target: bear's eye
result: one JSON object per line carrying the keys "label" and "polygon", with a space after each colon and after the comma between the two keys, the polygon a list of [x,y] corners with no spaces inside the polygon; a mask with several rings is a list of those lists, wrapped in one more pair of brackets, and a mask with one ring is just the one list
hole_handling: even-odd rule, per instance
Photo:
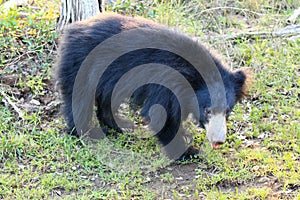
{"label": "bear's eye", "polygon": [[225,113],[226,118],[228,118],[230,114],[231,110],[229,107],[227,107]]}
{"label": "bear's eye", "polygon": [[212,112],[213,111],[209,108],[205,108],[204,112],[206,117],[209,118],[211,118]]}

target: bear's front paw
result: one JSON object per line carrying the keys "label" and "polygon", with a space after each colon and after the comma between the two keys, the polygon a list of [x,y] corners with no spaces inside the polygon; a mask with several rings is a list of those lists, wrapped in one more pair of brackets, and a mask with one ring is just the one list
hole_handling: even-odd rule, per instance
{"label": "bear's front paw", "polygon": [[200,150],[195,148],[192,146],[190,146],[183,155],[178,158],[177,160],[179,161],[183,161],[190,160],[195,156],[199,154],[200,154]]}

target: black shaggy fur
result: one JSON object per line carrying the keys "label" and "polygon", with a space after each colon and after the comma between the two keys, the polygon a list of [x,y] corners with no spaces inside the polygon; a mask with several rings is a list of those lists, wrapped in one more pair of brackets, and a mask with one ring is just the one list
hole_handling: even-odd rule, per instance
{"label": "black shaggy fur", "polygon": [[[132,29],[138,27],[146,27],[163,30],[167,28],[144,19],[137,19],[114,14],[103,14],[92,19],[71,25],[65,32],[60,45],[60,56],[57,65],[57,75],[64,104],[63,113],[68,125],[69,131],[72,135],[77,135],[74,125],[72,110],[72,93],[76,75],[82,62],[93,49],[104,40],[124,30]],[[124,73],[138,65],[149,63],[155,63],[164,64],[172,67],[181,73],[190,83],[196,92],[198,99],[200,112],[199,121],[202,126],[209,120],[205,111],[210,105],[210,99],[207,87],[200,75],[185,59],[166,51],[155,49],[145,49],[130,52],[120,57],[111,64],[99,82],[97,88],[96,97],[97,117],[101,124],[118,131],[121,131],[117,126],[112,116],[112,112],[110,109],[110,98],[115,84]],[[168,115],[164,128],[156,135],[163,146],[167,144],[173,139],[175,133],[181,125],[180,119],[181,113],[179,104],[174,94],[168,89],[158,85],[150,84],[142,87],[135,91],[131,100],[131,105],[143,108],[140,113],[146,120],[148,115],[149,109],[153,104],[161,104],[166,110]],[[220,72],[226,89],[227,107],[227,115],[231,111],[236,102],[244,95],[247,75],[243,70],[232,72],[225,68],[215,56],[211,55]]]}

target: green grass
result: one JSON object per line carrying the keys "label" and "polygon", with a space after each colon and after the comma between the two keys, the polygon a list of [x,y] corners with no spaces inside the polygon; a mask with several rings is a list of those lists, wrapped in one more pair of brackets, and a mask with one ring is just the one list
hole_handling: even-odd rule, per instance
{"label": "green grass", "polygon": [[[185,33],[197,37],[220,52],[231,68],[252,67],[255,75],[249,97],[236,106],[228,122],[229,135],[226,144],[219,150],[213,151],[205,138],[205,131],[200,131],[193,126],[188,127],[194,136],[194,143],[203,153],[190,161],[168,164],[164,157],[160,155],[155,139],[145,139],[137,137],[139,133],[123,135],[117,138],[111,137],[107,140],[95,141],[74,138],[65,134],[65,125],[54,99],[59,99],[51,78],[51,73],[57,53],[57,36],[55,29],[58,7],[58,1],[45,4],[42,0],[34,4],[41,9],[26,8],[14,9],[0,13],[0,88],[4,94],[0,93],[0,199],[47,199],[52,198],[75,199],[207,199],[300,199],[300,135],[299,86],[300,40],[292,40],[288,37],[275,38],[270,36],[266,38],[254,36],[226,40],[226,36],[252,31],[275,31],[285,26],[285,21],[295,8],[299,7],[300,3],[296,0],[274,1],[251,0],[233,1],[211,1],[207,0],[177,1],[117,1],[117,2],[107,6],[109,10],[129,15],[142,16],[167,25],[177,27]],[[6,101],[8,97],[25,115],[20,119],[12,105]],[[25,17],[19,18],[21,10]],[[39,103],[32,103],[32,98]]]}

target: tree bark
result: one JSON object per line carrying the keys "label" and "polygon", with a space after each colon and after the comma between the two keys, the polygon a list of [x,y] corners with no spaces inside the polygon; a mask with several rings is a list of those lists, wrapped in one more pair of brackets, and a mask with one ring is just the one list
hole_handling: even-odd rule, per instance
{"label": "tree bark", "polygon": [[104,11],[104,0],[61,0],[60,16],[57,25],[57,30],[60,31],[64,28],[67,24],[87,19],[99,14],[99,13]]}

